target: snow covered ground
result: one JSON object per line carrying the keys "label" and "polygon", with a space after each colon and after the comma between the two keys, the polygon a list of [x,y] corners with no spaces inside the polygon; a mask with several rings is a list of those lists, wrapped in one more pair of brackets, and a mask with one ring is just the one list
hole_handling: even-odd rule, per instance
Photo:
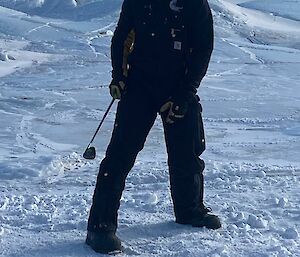
{"label": "snow covered ground", "polygon": [[[186,227],[174,223],[169,190],[166,156],[161,123],[158,118],[149,136],[145,148],[138,157],[135,167],[129,175],[120,210],[119,234],[126,248],[125,255],[188,257],[279,256],[300,256],[300,164],[299,160],[300,144],[300,42],[299,1],[273,1],[211,0],[216,30],[215,50],[208,74],[199,90],[203,105],[208,148],[203,157],[207,164],[205,175],[206,183],[206,202],[223,220],[223,228],[216,231]],[[0,194],[0,257],[35,257],[100,256],[84,245],[87,218],[99,164],[109,140],[114,119],[115,105],[95,142],[97,149],[97,161],[86,161],[81,156],[110,101],[107,85],[110,80],[110,60],[109,56],[111,35],[117,19],[121,0],[63,0],[18,0],[14,1],[0,0]]]}

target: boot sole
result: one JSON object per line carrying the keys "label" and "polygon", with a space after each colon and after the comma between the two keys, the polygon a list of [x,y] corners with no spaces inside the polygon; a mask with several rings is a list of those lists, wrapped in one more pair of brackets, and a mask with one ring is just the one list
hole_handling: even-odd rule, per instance
{"label": "boot sole", "polygon": [[99,249],[90,243],[88,239],[86,239],[85,243],[95,251],[95,252],[103,254],[111,255],[113,256],[124,253],[123,249],[121,250],[113,250]]}
{"label": "boot sole", "polygon": [[205,228],[214,230],[218,229],[222,227],[221,224],[219,226],[213,227],[209,227],[203,224],[195,224],[191,222],[182,222],[176,221],[177,224],[185,225],[189,225],[193,227],[197,227],[201,228],[205,227]]}

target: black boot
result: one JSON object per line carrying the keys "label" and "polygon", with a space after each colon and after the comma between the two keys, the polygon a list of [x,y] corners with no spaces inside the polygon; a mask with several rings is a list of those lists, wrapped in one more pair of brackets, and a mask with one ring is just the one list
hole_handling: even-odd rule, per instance
{"label": "black boot", "polygon": [[120,239],[116,236],[114,231],[110,231],[100,230],[96,232],[88,231],[86,240],[86,244],[88,245],[96,252],[104,254],[114,254],[121,253],[123,248],[122,248]]}
{"label": "black boot", "polygon": [[217,229],[221,228],[221,222],[218,216],[208,213],[212,211],[210,210],[212,209],[204,207],[203,209],[195,211],[191,216],[190,218],[186,219],[176,219],[176,223],[187,225],[191,225],[194,227],[205,227],[209,229]]}

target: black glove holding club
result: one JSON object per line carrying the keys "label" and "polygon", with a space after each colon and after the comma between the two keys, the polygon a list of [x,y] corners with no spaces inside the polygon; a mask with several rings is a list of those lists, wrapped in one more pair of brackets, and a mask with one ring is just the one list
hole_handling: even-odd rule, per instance
{"label": "black glove holding club", "polygon": [[113,99],[117,99],[120,100],[125,91],[125,84],[124,79],[120,80],[113,79],[110,84],[109,87],[110,91],[110,95],[111,95]]}

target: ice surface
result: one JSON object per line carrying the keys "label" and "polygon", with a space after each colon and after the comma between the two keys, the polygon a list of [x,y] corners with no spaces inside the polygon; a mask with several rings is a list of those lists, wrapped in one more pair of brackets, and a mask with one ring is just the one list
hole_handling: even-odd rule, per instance
{"label": "ice surface", "polygon": [[[207,140],[207,149],[203,156],[206,162],[205,181],[206,203],[222,218],[223,229],[212,231],[175,224],[170,196],[166,155],[161,120],[157,120],[148,138],[144,149],[139,155],[134,168],[128,177],[120,208],[118,233],[124,243],[126,250],[124,255],[196,257],[295,256],[300,256],[299,233],[300,209],[300,165],[299,161],[300,143],[300,75],[299,70],[300,58],[299,21],[297,17],[297,1],[275,1],[211,0],[216,30],[215,48],[208,74],[202,83],[199,93],[204,110],[203,114]],[[110,43],[122,0],[68,1],[0,0],[0,237],[0,254],[4,257],[100,256],[84,245],[87,219],[100,160],[104,155],[112,130],[116,106],[114,106],[95,141],[97,156],[96,161],[87,161],[82,158],[82,153],[93,134],[110,101],[107,86],[111,78]]]}

